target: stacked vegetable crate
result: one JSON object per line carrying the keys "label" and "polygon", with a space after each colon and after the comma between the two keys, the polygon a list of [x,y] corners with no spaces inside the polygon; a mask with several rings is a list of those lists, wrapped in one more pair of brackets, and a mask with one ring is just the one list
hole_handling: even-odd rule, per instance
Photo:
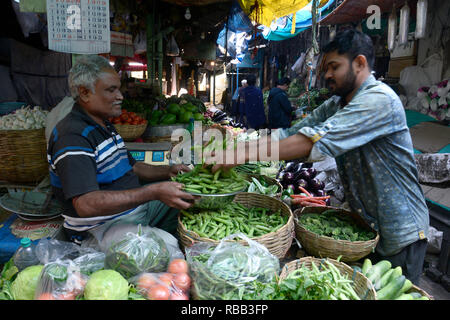
{"label": "stacked vegetable crate", "polygon": [[[304,207],[304,208],[294,211],[295,221],[295,230],[297,238],[308,253],[316,257],[326,257],[334,259],[341,257],[341,261],[346,262],[351,262],[356,261],[370,254],[375,248],[379,240],[379,236],[377,232],[370,227],[358,214],[341,209],[326,207]],[[344,216],[351,217],[356,224],[370,232],[372,232],[377,235],[373,239],[365,241],[356,241],[340,240],[330,237],[317,234],[307,229],[299,221],[302,216],[311,213],[321,213],[331,209]]]}
{"label": "stacked vegetable crate", "polygon": [[[283,258],[291,246],[294,235],[294,220],[292,212],[288,206],[275,198],[269,196],[258,194],[242,192],[236,195],[233,201],[242,205],[247,208],[257,207],[267,209],[267,215],[271,214],[279,211],[282,216],[287,218],[287,223],[272,233],[269,229],[266,234],[265,234],[250,238],[263,245],[274,255],[279,258]],[[180,238],[180,242],[182,249],[189,247],[198,242],[207,242],[217,244],[219,243],[221,239],[216,240],[200,235],[196,232],[188,230],[182,221],[181,216],[178,217],[178,231]],[[227,223],[232,223],[231,221],[227,221]],[[245,242],[239,241],[241,243],[245,244]]]}

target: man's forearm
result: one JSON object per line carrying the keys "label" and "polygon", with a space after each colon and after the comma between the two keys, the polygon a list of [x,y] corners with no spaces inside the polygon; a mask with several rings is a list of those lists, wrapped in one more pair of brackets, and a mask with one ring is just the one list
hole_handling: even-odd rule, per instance
{"label": "man's forearm", "polygon": [[136,175],[141,179],[147,181],[157,181],[168,180],[170,176],[169,177],[170,166],[163,165],[159,166],[155,166],[147,164],[143,162],[136,162],[133,167],[133,170]]}
{"label": "man's forearm", "polygon": [[[266,155],[273,160],[289,160],[296,159],[308,156],[310,154],[313,144],[309,138],[301,134],[295,134],[287,138],[277,141],[273,141],[269,136],[245,143],[245,152],[244,161],[245,163],[253,160],[262,161],[268,161],[261,155]],[[271,154],[271,143],[278,143],[278,155]],[[252,155],[251,150],[257,150],[256,155],[257,159]],[[240,150],[243,150],[242,146]],[[276,159],[277,155],[279,159]]]}
{"label": "man's forearm", "polygon": [[157,199],[158,185],[149,185],[143,187],[129,190],[111,191],[95,191],[87,193],[73,200],[73,204],[76,211],[80,217],[89,217],[110,215],[122,212],[134,208],[143,203]]}

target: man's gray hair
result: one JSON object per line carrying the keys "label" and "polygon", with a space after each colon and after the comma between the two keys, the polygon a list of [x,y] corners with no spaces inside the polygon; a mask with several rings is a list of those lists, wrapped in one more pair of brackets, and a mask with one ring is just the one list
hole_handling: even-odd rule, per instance
{"label": "man's gray hair", "polygon": [[114,69],[106,58],[98,55],[82,55],[76,59],[75,63],[69,72],[68,82],[71,95],[74,100],[77,100],[79,96],[79,88],[82,86],[87,88],[95,94],[95,84],[97,80],[101,77],[103,73],[111,70],[114,71]]}

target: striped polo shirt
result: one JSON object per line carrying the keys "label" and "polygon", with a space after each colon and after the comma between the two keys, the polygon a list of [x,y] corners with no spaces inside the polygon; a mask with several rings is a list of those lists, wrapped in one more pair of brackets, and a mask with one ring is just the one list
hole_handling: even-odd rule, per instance
{"label": "striped polo shirt", "polygon": [[109,121],[105,121],[106,129],[96,123],[79,105],[75,104],[71,112],[59,122],[53,130],[48,142],[47,153],[51,183],[54,194],[64,204],[65,210],[63,216],[65,220],[64,227],[73,231],[80,232],[86,231],[113,219],[132,213],[136,208],[116,214],[87,218],[79,217],[72,204],[72,198],[89,192],[101,190],[125,190],[140,187],[139,179],[132,169],[135,161],[125,146],[124,141]]}

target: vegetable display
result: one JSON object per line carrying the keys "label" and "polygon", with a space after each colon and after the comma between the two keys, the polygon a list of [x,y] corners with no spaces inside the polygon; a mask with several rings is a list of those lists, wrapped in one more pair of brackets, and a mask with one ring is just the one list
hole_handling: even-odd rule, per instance
{"label": "vegetable display", "polygon": [[366,241],[374,239],[377,235],[373,232],[365,229],[355,223],[350,216],[340,215],[337,210],[329,209],[319,214],[313,213],[307,213],[300,216],[298,223],[308,230],[318,235],[330,237],[337,240],[358,241]]}
{"label": "vegetable display", "polygon": [[306,106],[307,110],[311,111],[315,109],[315,108],[319,106],[330,97],[330,94],[327,88],[323,88],[319,89],[312,89],[308,91],[305,91],[298,99],[296,104],[300,107]]}
{"label": "vegetable display", "polygon": [[254,290],[243,295],[242,300],[337,300],[361,300],[353,288],[353,281],[346,276],[348,275],[342,275],[337,267],[325,259],[318,268],[313,262],[310,268],[304,265],[290,273],[283,279],[278,282],[273,282],[268,284],[254,283]]}
{"label": "vegetable display", "polygon": [[[197,297],[201,300],[236,300],[241,298],[244,293],[252,289],[252,283],[256,281],[263,283],[267,283],[273,281],[276,277],[280,269],[279,260],[268,251],[264,246],[241,235],[233,235],[223,240],[216,247],[210,244],[204,243],[198,243],[186,249],[186,256],[190,268],[190,272],[193,282],[193,289]],[[244,245],[240,243],[227,241],[236,236],[238,236],[247,241],[249,245]]]}
{"label": "vegetable display", "polygon": [[191,171],[172,177],[172,180],[184,184],[184,191],[196,194],[226,194],[245,190],[247,186],[247,182],[244,177],[244,176],[237,173],[232,169],[225,171],[220,169],[213,174],[211,171],[212,165],[204,168],[199,164]]}
{"label": "vegetable display", "polygon": [[289,217],[281,215],[281,211],[271,212],[265,208],[247,208],[237,202],[232,202],[220,210],[216,211],[203,210],[199,211],[193,209],[181,210],[181,221],[187,230],[197,233],[200,236],[215,240],[220,240],[231,234],[240,232],[249,237],[258,237],[271,232],[275,232],[286,224]]}
{"label": "vegetable display", "polygon": [[280,162],[276,161],[259,161],[257,162],[253,162],[239,165],[234,168],[237,172],[240,172],[248,174],[264,175],[269,177],[272,178],[276,178],[278,172],[280,168]]}
{"label": "vegetable display", "polygon": [[362,272],[372,283],[377,293],[377,300],[429,300],[429,298],[417,292],[411,291],[414,284],[402,274],[402,268],[399,266],[392,268],[391,262],[386,260],[382,260],[373,265],[370,259],[366,258],[363,263]]}
{"label": "vegetable display", "polygon": [[281,199],[291,205],[312,206],[325,206],[330,205],[330,198],[324,190],[325,186],[324,182],[317,179],[316,177],[318,173],[316,169],[312,167],[312,163],[304,163],[297,161],[290,161],[280,168],[280,170],[276,178],[280,182],[284,189]]}
{"label": "vegetable display", "polygon": [[143,272],[162,272],[166,270],[170,258],[170,254],[165,243],[157,234],[150,230],[145,230],[143,233],[139,227],[137,234],[133,233],[127,233],[125,237],[118,241],[112,244],[106,252],[105,263],[105,268],[116,270],[127,279]]}
{"label": "vegetable display", "polygon": [[129,112],[125,109],[123,107],[122,112],[121,116],[111,118],[108,120],[114,124],[127,125],[137,125],[146,124],[147,120],[138,115],[134,112]]}
{"label": "vegetable display", "polygon": [[22,106],[21,108],[9,114],[0,117],[0,130],[25,130],[40,129],[46,126],[46,119],[49,112],[41,109],[41,107],[37,106],[33,107],[29,106]]}

